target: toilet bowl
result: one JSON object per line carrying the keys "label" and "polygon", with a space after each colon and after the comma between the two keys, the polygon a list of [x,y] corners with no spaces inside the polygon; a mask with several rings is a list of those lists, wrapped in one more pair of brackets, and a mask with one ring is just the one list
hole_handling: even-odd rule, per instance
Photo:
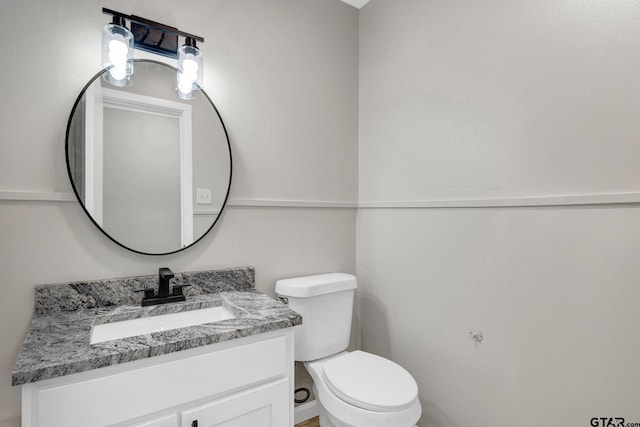
{"label": "toilet bowl", "polygon": [[314,392],[319,402],[320,427],[413,427],[421,415],[421,407],[418,397],[418,387],[412,376],[401,366],[385,358],[362,351],[346,352],[349,341],[354,293],[357,286],[355,276],[342,273],[330,273],[319,275],[279,280],[276,284],[276,293],[289,304],[290,308],[302,315],[303,324],[295,328],[295,360],[303,362],[314,383]]}
{"label": "toilet bowl", "polygon": [[320,415],[320,426],[325,427],[357,427],[368,426],[385,427],[412,426],[419,419],[421,412],[417,384],[408,372],[393,362],[366,352],[356,351],[349,353],[345,352],[324,359],[304,363],[314,382],[314,392],[321,404]]}

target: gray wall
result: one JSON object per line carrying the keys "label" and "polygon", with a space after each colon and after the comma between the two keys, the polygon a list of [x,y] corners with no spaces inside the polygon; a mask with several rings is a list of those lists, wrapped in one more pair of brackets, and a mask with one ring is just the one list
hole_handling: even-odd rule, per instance
{"label": "gray wall", "polygon": [[[391,357],[407,368],[419,382],[423,411],[420,427],[514,426],[587,426],[592,417],[626,417],[628,423],[640,420],[638,398],[640,342],[637,338],[640,265],[636,260],[640,251],[640,120],[640,35],[637,24],[640,10],[638,2],[528,1],[373,0],[360,11],[360,114],[359,173],[361,210],[358,217],[357,268],[360,283],[361,343],[363,349]],[[477,346],[468,335],[473,326],[484,331],[484,341]],[[619,200],[636,201],[629,204],[607,204]]]}
{"label": "gray wall", "polygon": [[[357,76],[358,47],[357,10],[336,0],[201,0],[180,4],[165,0],[50,1],[26,1],[5,3],[0,19],[0,46],[12,66],[3,68],[0,89],[4,100],[0,122],[0,260],[3,296],[0,305],[0,426],[16,426],[20,408],[20,390],[10,386],[10,374],[32,314],[33,288],[36,284],[154,273],[160,265],[183,271],[250,265],[256,266],[257,288],[271,294],[277,278],[331,271],[355,272],[355,208],[357,197]],[[219,109],[229,132],[234,158],[234,176],[230,204],[214,230],[197,245],[180,254],[158,257],[141,256],[121,249],[95,229],[76,202],[53,201],[48,199],[68,199],[69,186],[64,157],[64,134],[68,116],[76,96],[100,66],[101,29],[110,19],[100,11],[102,6],[166,23],[204,37],[205,73],[203,85]],[[43,31],[23,31],[23,23]]]}
{"label": "gray wall", "polygon": [[[640,375],[636,361],[640,346],[636,338],[640,239],[638,114],[640,89],[637,21],[640,6],[632,2],[541,1],[473,2],[373,0],[361,10],[359,35],[357,11],[335,0],[257,0],[195,1],[179,9],[169,0],[73,2],[15,2],[3,8],[0,44],[12,68],[4,70],[0,88],[4,97],[0,152],[0,254],[5,298],[0,299],[0,371],[6,380],[0,386],[0,426],[14,426],[19,413],[19,391],[8,386],[10,372],[31,316],[34,284],[151,273],[163,264],[177,271],[248,265],[256,265],[258,288],[270,293],[277,278],[326,271],[354,271],[356,262],[355,210],[342,208],[361,198],[357,234],[361,347],[401,362],[418,380],[424,411],[421,427],[587,425],[591,416],[624,416],[629,421],[640,421],[636,398]],[[102,237],[75,202],[8,199],[50,199],[69,191],[63,154],[65,122],[78,91],[99,67],[100,29],[108,19],[99,12],[102,5],[168,23],[205,37],[205,87],[217,104],[230,132],[235,163],[231,202],[213,233],[182,254],[154,258],[128,253]],[[48,37],[21,32],[21,23],[33,19]],[[481,327],[486,338],[477,346],[468,337],[470,327]],[[30,55],[14,40],[19,33]],[[622,199],[636,203],[611,205]]]}

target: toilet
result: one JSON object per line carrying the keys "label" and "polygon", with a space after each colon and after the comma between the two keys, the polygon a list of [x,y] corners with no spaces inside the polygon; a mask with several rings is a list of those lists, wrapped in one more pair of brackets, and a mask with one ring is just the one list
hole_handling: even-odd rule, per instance
{"label": "toilet", "polygon": [[320,422],[321,427],[412,427],[421,416],[421,407],[418,397],[418,387],[412,376],[401,366],[385,358],[362,351],[346,352],[350,336],[354,293],[357,286],[356,278],[352,275],[343,273],[329,273],[325,274],[277,280],[275,290],[279,297],[288,302],[290,308],[302,315],[303,324],[295,327],[295,361],[302,361],[314,382],[314,392],[319,404]]}

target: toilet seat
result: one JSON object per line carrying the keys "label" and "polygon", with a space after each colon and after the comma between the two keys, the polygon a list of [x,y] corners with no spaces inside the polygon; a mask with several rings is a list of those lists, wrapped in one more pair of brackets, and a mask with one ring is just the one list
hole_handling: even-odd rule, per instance
{"label": "toilet seat", "polygon": [[401,411],[414,405],[418,397],[418,387],[412,376],[401,366],[387,359],[361,351],[354,351],[331,359],[322,364],[322,374],[326,384],[330,391],[343,401],[360,408],[378,412],[390,412]]}
{"label": "toilet seat", "polygon": [[329,425],[360,427],[365,426],[388,427],[398,427],[413,426],[419,420],[421,413],[421,405],[417,395],[407,408],[395,411],[381,411],[365,409],[354,404],[349,403],[329,388],[324,372],[324,365],[334,360],[348,356],[350,353],[342,352],[331,356],[314,361],[305,362],[305,366],[314,382],[314,392],[322,408],[334,418],[334,424]]}

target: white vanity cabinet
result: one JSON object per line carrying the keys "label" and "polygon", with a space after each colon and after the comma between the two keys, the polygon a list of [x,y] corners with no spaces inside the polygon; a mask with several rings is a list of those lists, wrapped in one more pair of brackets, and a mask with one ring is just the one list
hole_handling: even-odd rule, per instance
{"label": "white vanity cabinet", "polygon": [[140,422],[140,421],[133,424],[133,427],[174,427],[178,425],[178,414],[174,413],[172,414],[159,417],[153,417],[153,419]]}
{"label": "white vanity cabinet", "polygon": [[94,426],[177,427],[288,427],[293,426],[293,328],[287,328],[275,331],[215,344],[28,384],[22,385],[22,427],[90,427]]}

